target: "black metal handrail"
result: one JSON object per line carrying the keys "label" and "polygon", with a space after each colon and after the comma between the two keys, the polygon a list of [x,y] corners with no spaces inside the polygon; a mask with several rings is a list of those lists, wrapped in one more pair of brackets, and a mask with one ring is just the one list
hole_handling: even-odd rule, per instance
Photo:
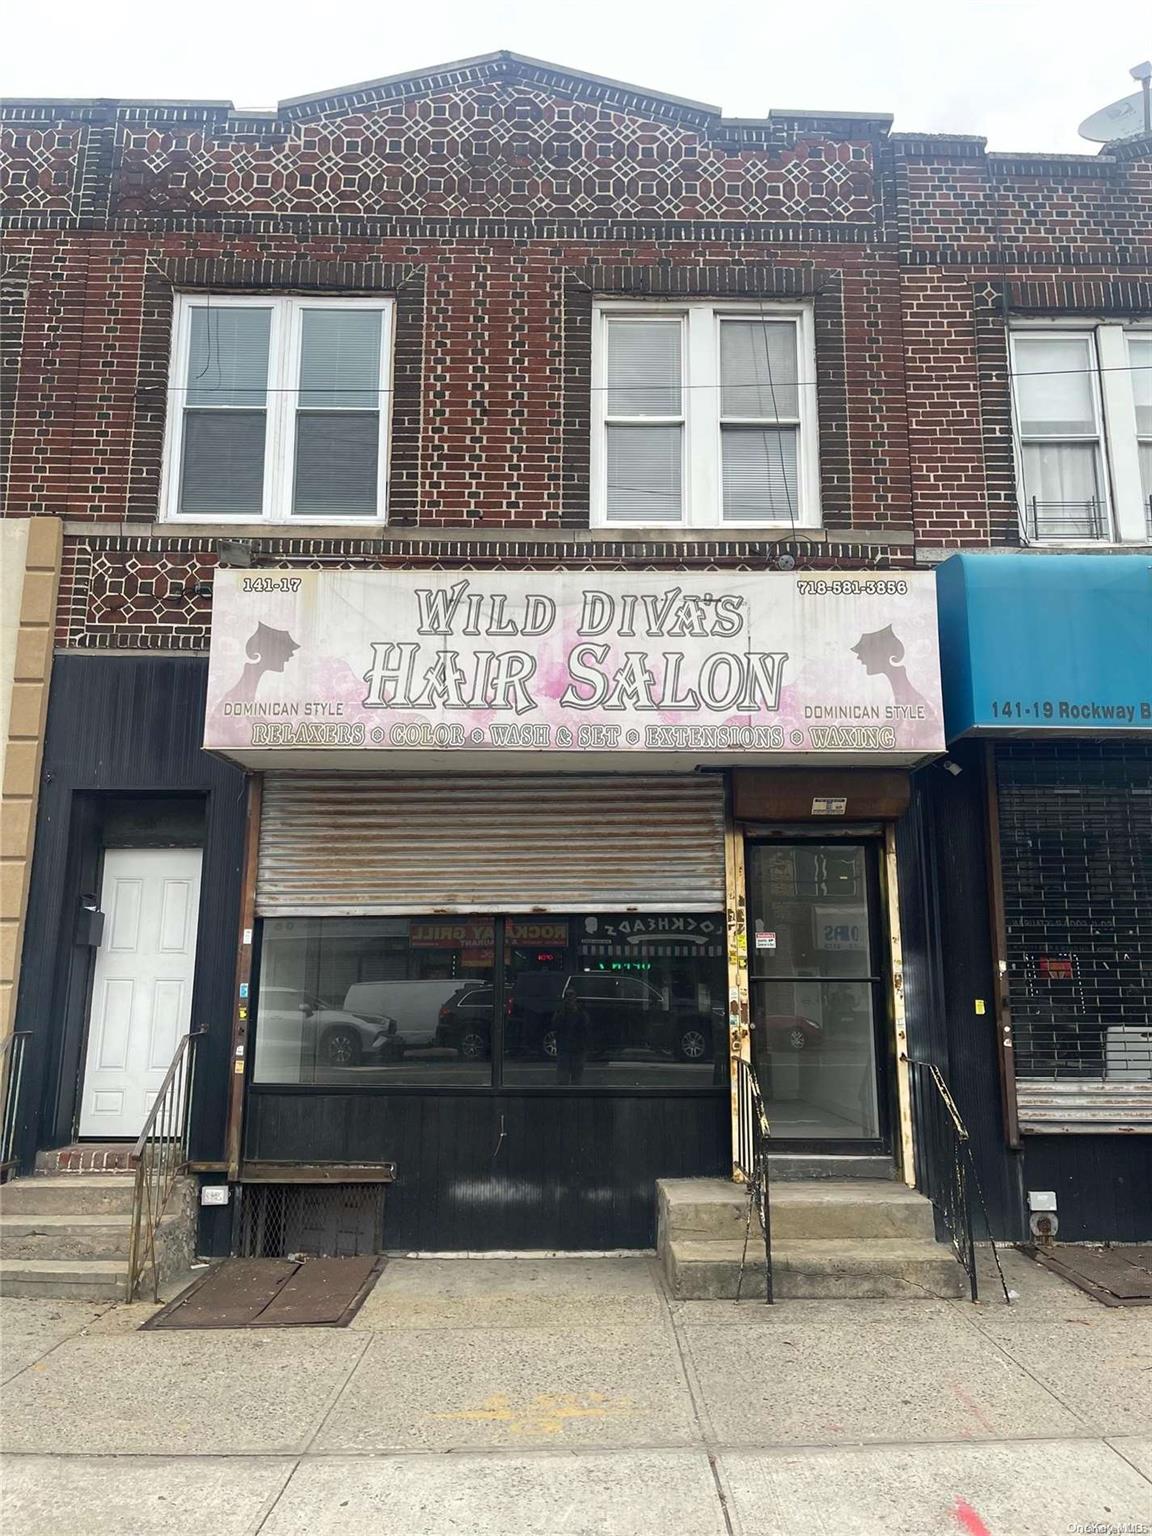
{"label": "black metal handrail", "polygon": [[8,1034],[0,1044],[0,1181],[6,1179],[11,1168],[15,1165],[14,1150],[26,1044],[31,1031],[20,1031]]}
{"label": "black metal handrail", "polygon": [[971,1301],[979,1300],[976,1245],[973,1223],[973,1201],[978,1206],[1006,1302],[1011,1300],[992,1233],[972,1154],[970,1136],[939,1068],[932,1063],[909,1059],[913,1113],[917,1130],[916,1186],[929,1198],[947,1230],[955,1255],[967,1274]]}
{"label": "black metal handrail", "polygon": [[128,1162],[135,1174],[126,1299],[134,1300],[146,1263],[151,1265],[153,1300],[158,1300],[159,1278],[156,1249],[158,1231],[176,1182],[187,1166],[189,1158],[189,1127],[196,1044],[204,1031],[191,1031],[182,1037]]}
{"label": "black metal handrail", "polygon": [[747,1060],[740,1058],[735,1061],[734,1091],[736,1100],[736,1152],[733,1171],[746,1185],[748,1191],[744,1243],[735,1299],[740,1300],[754,1212],[759,1222],[763,1243],[765,1298],[767,1305],[774,1302],[769,1185],[768,1147],[770,1142],[770,1128],[754,1068]]}

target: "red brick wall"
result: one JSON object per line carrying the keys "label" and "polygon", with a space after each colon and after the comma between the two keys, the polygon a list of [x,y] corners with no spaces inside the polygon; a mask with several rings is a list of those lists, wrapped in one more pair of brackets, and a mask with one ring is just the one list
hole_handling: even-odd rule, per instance
{"label": "red brick wall", "polygon": [[395,291],[399,328],[389,525],[377,538],[299,540],[272,529],[261,546],[275,558],[321,561],[770,564],[784,546],[730,532],[693,543],[587,533],[588,323],[593,292],[804,299],[815,307],[825,540],[786,546],[801,563],[907,564],[919,548],[1014,544],[1017,538],[1004,335],[1010,314],[1152,311],[1152,160],[1146,143],[1103,158],[988,156],[980,140],[889,134],[885,120],[775,117],[753,125],[725,122],[713,112],[518,63],[501,61],[284,109],[279,118],[243,118],[209,106],[12,106],[0,130],[6,311],[22,325],[19,358],[3,366],[8,516],[47,512],[92,525],[92,537],[70,537],[59,631],[66,645],[202,647],[208,606],[197,590],[214,562],[214,538],[152,528],[158,508],[172,290]]}

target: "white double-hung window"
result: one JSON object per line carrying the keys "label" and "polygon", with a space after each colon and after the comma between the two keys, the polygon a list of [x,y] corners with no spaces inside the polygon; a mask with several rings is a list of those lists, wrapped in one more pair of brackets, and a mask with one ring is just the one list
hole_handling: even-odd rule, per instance
{"label": "white double-hung window", "polygon": [[200,520],[354,522],[383,517],[386,505],[387,433],[391,339],[390,300],[194,295],[177,298],[169,401],[164,504],[166,517]]}
{"label": "white double-hung window", "polygon": [[1146,541],[1152,528],[1152,331],[1108,323],[1085,324],[1079,328],[1036,325],[1016,330],[1010,339],[1021,529],[1027,539],[1038,542],[1065,543]]}
{"label": "white double-hung window", "polygon": [[592,523],[599,526],[710,527],[810,527],[820,524],[818,454],[811,317],[807,310],[734,304],[605,301],[596,308],[592,376]]}

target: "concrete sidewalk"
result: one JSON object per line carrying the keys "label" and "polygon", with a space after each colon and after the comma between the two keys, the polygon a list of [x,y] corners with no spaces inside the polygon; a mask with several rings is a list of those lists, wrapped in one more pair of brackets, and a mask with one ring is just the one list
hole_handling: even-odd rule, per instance
{"label": "concrete sidewalk", "polygon": [[350,1330],[137,1333],[151,1307],[0,1301],[3,1372],[3,1525],[26,1536],[310,1536],[331,1531],[346,1536],[661,1536],[981,1536],[1054,1536],[1079,1529],[1152,1534],[1152,1309],[1106,1309],[1015,1253],[1005,1257],[1016,1305],[928,1300],[758,1303],[670,1303],[649,1259],[392,1261]]}

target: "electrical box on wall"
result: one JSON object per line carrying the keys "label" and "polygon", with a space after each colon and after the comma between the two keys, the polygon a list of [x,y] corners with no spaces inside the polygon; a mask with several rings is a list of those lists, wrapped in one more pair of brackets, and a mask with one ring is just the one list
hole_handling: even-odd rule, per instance
{"label": "electrical box on wall", "polygon": [[1028,1190],[1027,1195],[1029,1212],[1055,1212],[1057,1208],[1057,1200],[1055,1191]]}

